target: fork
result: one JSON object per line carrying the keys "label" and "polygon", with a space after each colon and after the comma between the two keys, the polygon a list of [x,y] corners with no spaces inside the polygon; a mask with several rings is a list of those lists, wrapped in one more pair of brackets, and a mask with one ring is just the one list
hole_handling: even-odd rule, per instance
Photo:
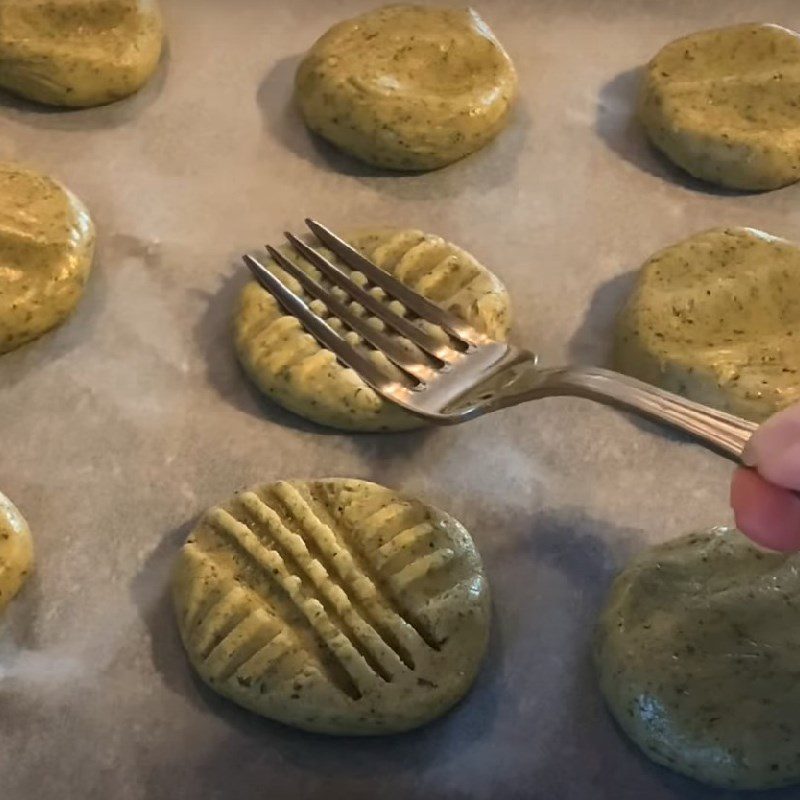
{"label": "fork", "polygon": [[[556,396],[578,396],[621,409],[681,431],[703,445],[740,464],[745,444],[758,426],[752,422],[703,405],[607,369],[581,366],[541,367],[535,354],[489,337],[416,292],[366,258],[328,228],[312,219],[304,220],[317,241],[337,256],[343,263],[366,278],[368,286],[362,287],[334,262],[290,232],[285,235],[292,248],[345,294],[346,301],[299,268],[279,250],[267,244],[269,256],[298,282],[307,295],[324,303],[330,317],[337,318],[399,369],[391,376],[369,357],[355,348],[298,294],[292,290],[251,253],[242,257],[257,282],[320,343],[387,401],[434,425],[458,424],[527,401]],[[385,324],[384,330],[353,311],[349,303],[357,303]],[[445,338],[434,336],[419,323],[427,322],[443,330]],[[410,315],[399,315],[387,304],[396,299]],[[416,345],[416,351],[404,346],[392,333]],[[382,291],[369,291],[369,285]]]}

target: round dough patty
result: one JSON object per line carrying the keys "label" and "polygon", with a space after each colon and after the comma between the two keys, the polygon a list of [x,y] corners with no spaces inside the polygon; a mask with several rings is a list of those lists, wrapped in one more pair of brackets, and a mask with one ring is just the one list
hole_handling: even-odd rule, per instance
{"label": "round dough patty", "polygon": [[652,142],[674,162],[695,177],[720,185],[744,190],[769,190],[792,183],[800,177],[800,35],[777,25],[745,24],[697,33],[673,42],[662,49],[648,65],[640,96],[639,116]]}
{"label": "round dough patty", "polygon": [[193,667],[211,688],[258,714],[308,730],[334,734],[386,734],[416,727],[444,713],[469,690],[483,657],[489,630],[489,593],[480,558],[467,531],[449,515],[376,484],[356,480],[332,479],[307,482],[291,481],[258,486],[207,512],[187,541],[179,557],[174,577],[174,599],[180,632]]}
{"label": "round dough patty", "polygon": [[0,164],[0,353],[7,352],[35,338],[64,321],[74,308],[81,296],[91,268],[95,239],[94,228],[87,209],[75,196],[55,180],[41,174],[9,164]]}
{"label": "round dough patty", "polygon": [[31,569],[33,560],[33,547],[31,533],[25,520],[19,511],[9,499],[0,492],[0,613],[19,591]]}
{"label": "round dough patty", "polygon": [[642,266],[635,287],[616,323],[615,368],[693,400],[758,421],[800,399],[800,246],[747,227],[709,230],[657,253]]}
{"label": "round dough patty", "polygon": [[297,71],[296,97],[308,127],[353,156],[378,167],[405,170],[431,170],[451,163],[483,147],[504,127],[516,93],[517,77],[510,59],[479,14],[471,10],[432,8],[410,5],[390,5],[336,25],[315,43]]}
{"label": "round dough patty", "polygon": [[624,731],[652,760],[708,784],[739,789],[766,789],[800,781],[800,680],[800,628],[796,625],[800,600],[800,557],[760,551],[735,530],[720,528],[686,536],[652,548],[637,558],[617,577],[599,625],[595,654],[600,686],[610,709]]}
{"label": "round dough patty", "polygon": [[98,106],[123,98],[135,92],[151,77],[160,59],[163,37],[162,19],[156,0],[4,0],[0,5],[0,86],[21,96],[45,104],[68,107]]}
{"label": "round dough patty", "polygon": [[[288,409],[320,424],[351,431],[400,431],[421,427],[421,420],[384,401],[350,369],[341,365],[331,351],[322,348],[294,317],[286,315],[271,295],[253,281],[243,289],[235,319],[235,341],[239,358],[248,374],[263,392]],[[354,234],[347,241],[384,270],[492,337],[501,340],[506,338],[510,323],[510,305],[508,295],[499,280],[468,253],[438,237],[415,230],[378,229]],[[360,343],[360,338],[350,331],[347,338],[372,356],[389,374],[399,374],[387,360]],[[302,296],[302,288],[270,259],[265,264]],[[284,252],[316,279],[322,278],[318,270],[286,248]],[[330,251],[320,248],[321,252],[349,271]],[[442,330],[427,325],[432,334],[444,338]],[[312,307],[324,315],[324,306],[316,300]],[[343,330],[337,321],[331,321],[332,327]],[[402,307],[395,303],[392,308],[402,313]]]}

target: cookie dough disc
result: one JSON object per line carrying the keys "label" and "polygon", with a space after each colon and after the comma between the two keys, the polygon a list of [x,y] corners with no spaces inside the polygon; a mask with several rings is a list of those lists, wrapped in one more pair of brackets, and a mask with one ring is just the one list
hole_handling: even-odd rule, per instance
{"label": "cookie dough disc", "polygon": [[[273,298],[256,283],[251,281],[242,292],[235,321],[236,348],[243,367],[263,392],[293,412],[324,425],[355,431],[398,431],[421,427],[419,419],[385,402],[352,371],[339,363],[332,352],[321,348],[293,317],[287,316]],[[499,280],[468,253],[438,237],[413,230],[384,230],[357,233],[347,240],[379,266],[438,304],[495,338],[505,339],[509,327],[510,311],[508,295]],[[392,374],[399,374],[386,359],[359,343],[359,338],[350,332],[347,336]],[[299,293],[303,293],[298,283],[271,261],[266,264]],[[309,264],[285,250],[304,270],[319,279],[321,274]],[[427,326],[432,335],[445,337],[441,330]],[[316,301],[312,306],[324,315],[324,306]],[[321,250],[329,257],[336,259],[328,250]]]}
{"label": "cookie dough disc", "polygon": [[394,4],[337,24],[315,43],[297,71],[296,97],[308,127],[355,157],[378,167],[405,170],[431,170],[451,163],[483,147],[505,126],[517,89],[517,76],[510,59],[484,21],[475,11]]}
{"label": "cookie dough disc", "polygon": [[31,534],[26,522],[19,511],[7,497],[0,493],[0,613],[20,589],[31,569],[33,558],[33,548]]}
{"label": "cookie dough disc", "polygon": [[747,227],[709,230],[659,252],[643,265],[632,293],[617,320],[615,364],[619,370],[702,403],[758,421],[800,399],[800,246]]}
{"label": "cookie dough disc", "polygon": [[160,59],[163,37],[162,19],[156,0],[1,0],[0,5],[0,86],[23,97],[48,105],[78,107],[102,105],[133,94],[152,76]]}
{"label": "cookie dough disc", "polygon": [[190,536],[180,555],[174,577],[174,597],[179,628],[192,665],[211,688],[256,713],[304,729],[334,734],[386,734],[416,727],[444,713],[466,693],[474,679],[486,647],[489,624],[488,588],[478,553],[467,531],[449,515],[378,485],[357,480],[331,479],[309,482],[291,481],[266,485],[238,494],[224,506],[210,509]]}
{"label": "cookie dough disc", "polygon": [[7,352],[35,338],[64,321],[79,301],[90,272],[95,240],[94,228],[86,208],[73,194],[51,178],[11,164],[0,164],[0,353]]}
{"label": "cookie dough disc", "polygon": [[750,190],[773,189],[800,180],[800,34],[772,24],[745,24],[697,33],[673,42],[662,49],[648,65],[640,95],[639,116],[652,142],[674,162],[695,177],[727,187]]}
{"label": "cookie dough disc", "polygon": [[766,789],[800,781],[800,640],[797,621],[800,604],[800,557],[759,551],[736,530],[720,528],[685,536],[650,549],[633,561],[617,578],[600,619],[595,654],[601,689],[610,709],[624,731],[652,760],[711,785],[741,789]]}

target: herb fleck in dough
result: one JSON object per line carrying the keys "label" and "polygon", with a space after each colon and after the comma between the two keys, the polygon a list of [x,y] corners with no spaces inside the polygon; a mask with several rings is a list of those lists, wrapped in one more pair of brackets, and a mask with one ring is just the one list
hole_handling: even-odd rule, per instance
{"label": "herb fleck in dough", "polygon": [[745,24],[697,33],[670,43],[659,52],[647,67],[639,103],[639,116],[651,140],[674,162],[695,177],[727,187],[748,190],[770,190],[800,180],[800,35],[777,25]]}
{"label": "herb fleck in dough", "polygon": [[296,97],[308,127],[352,155],[374,166],[402,170],[431,170],[451,163],[483,147],[504,128],[517,91],[517,76],[510,59],[484,21],[472,10],[433,8],[410,5],[390,5],[336,25],[316,42],[299,67],[296,79]]}
{"label": "herb fleck in dough", "polygon": [[179,554],[173,581],[175,607],[180,632],[192,665],[211,688],[255,713],[307,730],[333,734],[375,735],[409,730],[443,714],[464,696],[473,682],[486,649],[489,627],[489,591],[479,555],[467,531],[454,518],[421,502],[372,483],[357,480],[331,479],[308,482],[290,480],[256,487],[207,512]]}
{"label": "herb fleck in dough", "polygon": [[27,524],[19,511],[7,497],[0,493],[0,613],[18,592],[25,581],[32,567],[33,557],[33,548],[31,534]]}
{"label": "herb fleck in dough", "polygon": [[11,164],[0,164],[0,353],[7,352],[41,335],[64,321],[79,301],[90,272],[95,242],[94,226],[84,205],[70,192],[51,178]]}
{"label": "herb fleck in dough", "polygon": [[611,711],[626,734],[654,761],[708,784],[739,789],[764,789],[800,782],[800,627],[796,624],[800,602],[800,556],[762,552],[735,530],[721,528],[685,536],[655,547],[635,559],[616,579],[600,620],[594,652],[601,690]]}
{"label": "herb fleck in dough", "polygon": [[[341,365],[331,351],[322,348],[294,317],[286,315],[269,293],[252,280],[243,290],[235,319],[235,339],[238,356],[247,373],[265,394],[288,409],[319,424],[352,431],[400,431],[421,427],[420,419],[384,401],[350,369]],[[510,326],[510,302],[506,291],[498,279],[466,252],[440,238],[414,230],[377,229],[353,234],[347,240],[380,267],[422,294],[494,338],[505,340]],[[396,368],[384,357],[361,343],[360,337],[351,332],[346,337],[391,375],[399,375]],[[269,259],[265,264],[299,294],[303,294],[300,285]],[[288,248],[283,251],[308,273],[320,281],[319,271]],[[427,325],[426,330],[445,341],[442,329]],[[399,339],[406,344],[415,358],[422,354],[405,339]],[[324,316],[324,305],[314,300],[311,307]],[[350,272],[332,253],[323,249],[323,253]],[[341,333],[342,328],[336,319],[328,322]],[[363,276],[355,273],[354,278],[363,282]],[[402,313],[402,307],[396,304],[395,310]],[[345,296],[335,288],[340,299]]]}
{"label": "herb fleck in dough", "polygon": [[750,228],[722,228],[701,233],[656,254],[641,267],[635,287],[617,320],[614,361],[617,369],[688,398],[759,422],[800,399],[800,246]]}
{"label": "herb fleck in dough", "polygon": [[79,107],[102,105],[130,95],[146,83],[157,67],[161,54],[163,38],[163,26],[157,0],[1,0],[0,5],[0,86],[30,100],[54,106]]}

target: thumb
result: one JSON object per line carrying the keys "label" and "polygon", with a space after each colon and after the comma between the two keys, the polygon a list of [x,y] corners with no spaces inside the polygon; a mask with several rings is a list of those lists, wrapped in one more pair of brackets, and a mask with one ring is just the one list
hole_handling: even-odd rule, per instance
{"label": "thumb", "polygon": [[781,487],[792,489],[800,489],[800,403],[772,416],[755,432],[746,446],[743,455],[743,461],[750,466],[754,467],[763,478]]}

